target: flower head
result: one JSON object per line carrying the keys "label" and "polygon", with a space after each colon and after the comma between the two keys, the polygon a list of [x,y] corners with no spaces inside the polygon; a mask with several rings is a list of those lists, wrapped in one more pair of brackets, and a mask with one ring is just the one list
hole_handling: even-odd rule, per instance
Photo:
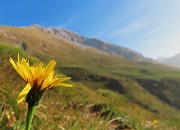
{"label": "flower head", "polygon": [[[22,90],[17,99],[18,104],[19,103],[27,96],[26,101],[29,102],[31,102],[27,100],[31,100],[36,100],[36,102],[34,105],[38,105],[37,104],[42,96],[43,92],[48,89],[54,86],[72,87],[72,85],[64,83],[63,82],[70,79],[70,77],[59,77],[56,75],[55,75],[54,71],[53,71],[56,64],[57,63],[53,60],[50,61],[46,67],[45,66],[44,68],[42,63],[37,63],[32,66],[29,65],[29,61],[27,59],[23,58],[22,57],[21,61],[18,53],[18,60],[16,63],[11,57],[9,61],[27,84],[23,90]],[[36,99],[40,98],[37,101]]]}
{"label": "flower head", "polygon": [[159,123],[158,120],[154,120],[153,123],[154,124],[158,124]]}

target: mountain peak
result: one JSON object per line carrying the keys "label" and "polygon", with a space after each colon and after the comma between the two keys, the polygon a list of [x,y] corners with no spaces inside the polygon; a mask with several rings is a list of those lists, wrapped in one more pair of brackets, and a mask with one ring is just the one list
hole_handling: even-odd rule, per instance
{"label": "mountain peak", "polygon": [[43,29],[41,30],[48,33],[54,36],[59,39],[63,39],[70,42],[75,43],[79,43],[83,42],[84,39],[87,39],[85,37],[81,36],[78,34],[69,30],[60,28],[48,27],[46,28],[44,27],[40,29]]}

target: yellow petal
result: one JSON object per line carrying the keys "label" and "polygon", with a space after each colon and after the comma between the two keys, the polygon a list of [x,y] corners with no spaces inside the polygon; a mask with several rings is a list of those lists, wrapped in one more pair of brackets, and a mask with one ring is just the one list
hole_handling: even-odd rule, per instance
{"label": "yellow petal", "polygon": [[64,83],[58,83],[56,86],[69,87],[73,87],[73,85]]}
{"label": "yellow petal", "polygon": [[56,86],[60,83],[67,80],[72,79],[69,77],[62,77],[64,78],[59,78],[55,79],[51,82],[52,86]]}
{"label": "yellow petal", "polygon": [[17,99],[18,104],[23,101],[23,100],[26,96],[30,90],[31,89],[31,85],[29,84],[27,84],[23,90],[22,90]]}
{"label": "yellow petal", "polygon": [[[15,63],[14,60],[11,57],[9,61],[10,61],[10,63],[12,64],[16,71],[20,74],[21,76],[26,81],[27,77],[24,74],[22,70],[23,69],[23,65],[20,62]],[[18,60],[20,60],[18,59]],[[19,57],[18,57],[19,58]]]}
{"label": "yellow petal", "polygon": [[53,71],[54,68],[56,64],[57,63],[53,60],[51,60],[47,66],[46,65],[44,72],[45,70],[44,75],[44,79],[46,79],[51,71]]}
{"label": "yellow petal", "polygon": [[20,71],[18,67],[12,58],[10,58],[9,62],[10,60],[10,62],[18,73],[20,74]]}

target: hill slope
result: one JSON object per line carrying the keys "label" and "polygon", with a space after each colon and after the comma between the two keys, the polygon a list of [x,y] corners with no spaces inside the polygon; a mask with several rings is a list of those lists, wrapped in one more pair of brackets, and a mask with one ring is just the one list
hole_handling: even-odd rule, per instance
{"label": "hill slope", "polygon": [[[119,111],[132,114],[139,117],[142,121],[148,116],[149,119],[154,119],[156,114],[162,122],[167,121],[172,125],[176,125],[176,128],[180,118],[179,111],[172,107],[179,109],[179,104],[180,100],[178,96],[180,83],[179,85],[180,72],[177,69],[161,65],[143,62],[137,62],[125,59],[115,55],[104,53],[92,48],[79,45],[58,38],[43,31],[39,27],[31,27],[18,28],[10,27],[0,27],[0,40],[5,43],[21,47],[29,54],[38,58],[47,63],[51,59],[58,61],[57,70],[72,77],[77,90],[73,93],[70,93],[71,96],[78,96],[75,94],[81,95],[80,97],[74,98],[76,100],[74,105],[87,101],[80,100],[83,96],[88,102],[95,103],[104,103],[114,107]],[[75,102],[71,98],[70,103]],[[15,52],[17,52],[16,50],[12,55],[14,57]],[[5,55],[0,57],[7,56]]]}

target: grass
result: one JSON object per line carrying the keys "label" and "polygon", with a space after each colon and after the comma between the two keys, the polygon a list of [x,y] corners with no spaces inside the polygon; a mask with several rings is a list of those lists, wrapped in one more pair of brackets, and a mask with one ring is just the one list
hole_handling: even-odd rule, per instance
{"label": "grass", "polygon": [[147,79],[151,79],[158,80],[162,78],[180,78],[180,70],[177,70],[179,69],[173,71],[173,70],[164,69],[151,67],[145,67],[141,66],[137,67],[132,66],[130,67],[113,68],[109,68],[109,70],[107,67],[107,71],[110,73],[113,73],[114,75],[118,75],[130,77],[142,78]]}

